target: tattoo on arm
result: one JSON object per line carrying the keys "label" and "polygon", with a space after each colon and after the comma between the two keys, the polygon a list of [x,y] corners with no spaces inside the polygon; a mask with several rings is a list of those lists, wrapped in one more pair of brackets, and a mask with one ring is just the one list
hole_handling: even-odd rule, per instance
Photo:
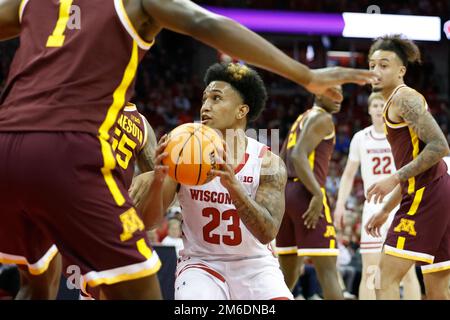
{"label": "tattoo on arm", "polygon": [[237,197],[233,201],[240,217],[243,222],[252,234],[263,243],[269,243],[276,235],[279,229],[285,208],[284,195],[287,178],[286,168],[280,158],[276,157],[276,163],[271,163],[271,169],[274,171],[267,174],[262,174],[260,178],[260,184],[254,200],[247,196],[243,197]]}
{"label": "tattoo on arm", "polygon": [[397,98],[394,102],[400,112],[400,115],[412,130],[417,134],[418,138],[426,144],[425,148],[420,152],[416,159],[415,159],[397,171],[401,181],[405,181],[412,177],[419,175],[437,163],[444,156],[449,152],[449,147],[444,135],[439,126],[431,114],[426,109],[423,97],[414,92],[405,92]]}

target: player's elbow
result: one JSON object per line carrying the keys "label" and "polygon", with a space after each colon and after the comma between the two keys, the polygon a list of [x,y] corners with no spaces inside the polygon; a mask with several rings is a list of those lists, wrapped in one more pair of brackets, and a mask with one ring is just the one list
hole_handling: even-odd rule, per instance
{"label": "player's elbow", "polygon": [[275,239],[276,235],[277,234],[271,235],[273,234],[266,234],[268,235],[263,235],[259,237],[258,236],[258,240],[264,245],[268,245],[267,244],[271,243],[271,241]]}
{"label": "player's elbow", "polygon": [[435,146],[433,148],[435,153],[439,155],[439,158],[442,158],[449,155],[450,153],[450,149],[448,144],[446,140],[445,139],[441,139],[443,140],[432,144]]}
{"label": "player's elbow", "polygon": [[264,232],[257,236],[257,238],[262,244],[266,245],[272,242],[276,237],[278,232],[278,228],[274,225],[267,228],[265,228]]}

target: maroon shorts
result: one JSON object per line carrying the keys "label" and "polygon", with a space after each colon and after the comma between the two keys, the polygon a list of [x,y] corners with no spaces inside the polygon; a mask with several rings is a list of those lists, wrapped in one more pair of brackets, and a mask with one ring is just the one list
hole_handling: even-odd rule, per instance
{"label": "maroon shorts", "polygon": [[281,255],[284,254],[293,254],[297,253],[300,256],[337,256],[339,252],[336,243],[336,234],[333,222],[332,214],[328,205],[325,189],[322,189],[324,206],[323,213],[324,217],[319,220],[315,229],[307,229],[305,225],[302,216],[307,210],[312,197],[310,193],[303,184],[289,180],[287,184],[285,193],[286,205],[285,213],[276,240],[277,253]]}
{"label": "maroon shorts", "polygon": [[45,272],[53,256],[59,251],[67,263],[73,265],[71,273],[79,269],[84,285],[95,286],[140,278],[156,273],[160,266],[159,258],[149,247],[142,220],[134,209],[118,170],[115,169],[115,158],[108,143],[91,134],[74,132],[31,132],[29,133],[0,133],[0,262],[22,264],[27,265],[31,274],[40,274]]}
{"label": "maroon shorts", "polygon": [[411,195],[404,195],[399,208],[389,229],[383,250],[387,254],[417,261],[423,263],[422,270],[423,273],[428,273],[446,270],[450,269],[450,176],[446,174],[445,175],[429,183]]}

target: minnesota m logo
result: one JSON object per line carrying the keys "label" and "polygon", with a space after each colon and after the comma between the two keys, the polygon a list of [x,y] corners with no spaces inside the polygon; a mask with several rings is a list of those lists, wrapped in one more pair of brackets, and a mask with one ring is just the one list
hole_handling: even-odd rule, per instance
{"label": "minnesota m logo", "polygon": [[406,232],[410,235],[414,236],[416,235],[416,231],[414,227],[415,223],[415,221],[403,218],[402,218],[399,224],[395,227],[394,231],[397,232]]}
{"label": "minnesota m logo", "polygon": [[326,229],[326,231],[323,236],[327,238],[328,237],[336,236],[336,232],[334,226],[327,226]]}
{"label": "minnesota m logo", "polygon": [[123,228],[123,232],[120,236],[120,239],[122,242],[131,239],[133,235],[133,233],[140,229],[140,231],[144,230],[144,225],[142,221],[137,214],[134,208],[130,208],[130,209],[126,211],[120,215],[120,219],[122,223]]}

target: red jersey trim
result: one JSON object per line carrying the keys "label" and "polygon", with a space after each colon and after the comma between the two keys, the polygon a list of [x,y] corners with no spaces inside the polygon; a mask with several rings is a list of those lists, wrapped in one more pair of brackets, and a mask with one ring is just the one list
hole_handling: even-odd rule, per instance
{"label": "red jersey trim", "polygon": [[386,137],[382,138],[378,138],[373,135],[372,130],[370,130],[369,133],[370,137],[375,140],[379,141],[383,141],[386,140]]}
{"label": "red jersey trim", "polygon": [[183,272],[189,269],[193,268],[200,269],[208,273],[213,276],[219,280],[224,283],[226,282],[224,277],[221,274],[214,270],[210,268],[205,265],[201,264],[195,264],[193,265],[189,265],[185,267],[179,272],[177,276],[178,276]]}
{"label": "red jersey trim", "polygon": [[243,168],[247,162],[249,158],[250,155],[247,153],[245,153],[244,161],[235,168],[234,173],[236,174],[240,172]]}
{"label": "red jersey trim", "polygon": [[267,152],[268,150],[269,152],[269,148],[268,146],[264,146],[261,150],[259,154],[258,158],[263,158],[264,156]]}

